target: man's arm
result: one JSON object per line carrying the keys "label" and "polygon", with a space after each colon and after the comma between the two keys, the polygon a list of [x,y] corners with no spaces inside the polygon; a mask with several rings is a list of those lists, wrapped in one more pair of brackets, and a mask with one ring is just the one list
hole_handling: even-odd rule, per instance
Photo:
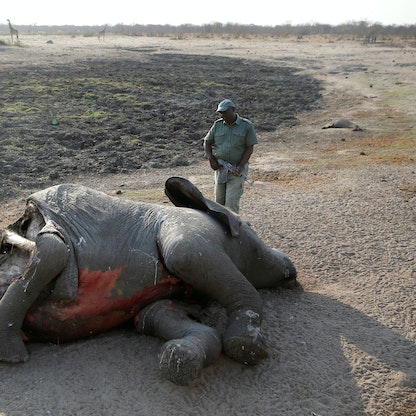
{"label": "man's arm", "polygon": [[254,145],[249,145],[251,146],[247,146],[245,151],[237,167],[238,174],[239,174],[244,167],[246,163],[248,163],[249,160],[254,150]]}
{"label": "man's arm", "polygon": [[207,142],[207,140],[204,140],[204,148],[205,154],[209,161],[212,169],[214,170],[218,170],[219,169],[219,165],[216,159],[213,154],[212,150],[212,146],[211,143]]}

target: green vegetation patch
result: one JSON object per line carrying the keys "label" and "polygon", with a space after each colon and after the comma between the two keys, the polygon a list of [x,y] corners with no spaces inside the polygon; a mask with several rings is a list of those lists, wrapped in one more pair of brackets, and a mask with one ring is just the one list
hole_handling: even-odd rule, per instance
{"label": "green vegetation patch", "polygon": [[[0,139],[0,178],[3,184],[0,196],[10,193],[17,186],[44,186],[51,183],[51,178],[56,181],[70,180],[71,175],[82,173],[125,173],[144,168],[158,168],[188,165],[203,158],[202,139],[218,115],[215,111],[218,102],[225,98],[232,98],[236,103],[239,114],[252,120],[258,132],[275,130],[279,125],[298,125],[297,114],[319,107],[321,100],[321,87],[318,81],[291,68],[242,59],[210,56],[170,54],[144,54],[137,51],[137,56],[113,59],[90,59],[67,64],[38,66],[20,65],[18,71],[0,71],[0,86],[2,93],[0,120],[3,135]],[[9,168],[1,170],[1,165]]]}

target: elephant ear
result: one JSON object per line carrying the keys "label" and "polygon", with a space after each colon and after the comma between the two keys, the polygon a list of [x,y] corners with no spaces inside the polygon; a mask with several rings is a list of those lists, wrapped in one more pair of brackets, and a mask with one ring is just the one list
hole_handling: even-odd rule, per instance
{"label": "elephant ear", "polygon": [[165,184],[165,193],[175,206],[191,208],[205,212],[215,218],[227,228],[233,237],[239,236],[241,223],[241,220],[229,210],[223,206],[204,197],[197,187],[189,181],[180,177],[170,177]]}

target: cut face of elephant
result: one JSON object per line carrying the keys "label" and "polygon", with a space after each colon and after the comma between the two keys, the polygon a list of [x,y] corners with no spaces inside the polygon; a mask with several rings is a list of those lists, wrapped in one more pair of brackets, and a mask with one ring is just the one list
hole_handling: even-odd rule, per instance
{"label": "cut face of elephant", "polygon": [[[183,178],[171,177],[165,183],[165,192],[176,207],[122,200],[83,186],[68,184],[57,185],[31,195],[21,218],[0,233],[0,296],[0,362],[25,362],[29,356],[21,334],[26,340],[64,342],[103,332],[132,319],[139,332],[159,337],[165,340],[160,357],[160,368],[165,377],[178,384],[187,384],[199,375],[203,368],[216,360],[221,352],[241,363],[256,364],[267,356],[261,329],[262,319],[262,303],[257,288],[296,287],[296,268],[284,253],[266,246],[247,224],[224,207],[204,197],[192,183]],[[188,301],[194,291],[219,302],[227,311],[228,321],[223,334],[190,318]]]}

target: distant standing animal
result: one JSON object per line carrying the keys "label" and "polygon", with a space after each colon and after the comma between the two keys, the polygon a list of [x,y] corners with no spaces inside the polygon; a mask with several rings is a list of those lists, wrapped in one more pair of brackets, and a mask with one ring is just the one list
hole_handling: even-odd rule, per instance
{"label": "distant standing animal", "polygon": [[98,40],[100,40],[102,38],[103,41],[105,37],[105,33],[107,25],[106,24],[102,30],[98,32]]}
{"label": "distant standing animal", "polygon": [[9,19],[7,19],[9,27],[11,39],[12,43],[13,41],[13,36],[16,36],[17,40],[19,39],[19,33],[17,29],[13,28],[13,27]]}

